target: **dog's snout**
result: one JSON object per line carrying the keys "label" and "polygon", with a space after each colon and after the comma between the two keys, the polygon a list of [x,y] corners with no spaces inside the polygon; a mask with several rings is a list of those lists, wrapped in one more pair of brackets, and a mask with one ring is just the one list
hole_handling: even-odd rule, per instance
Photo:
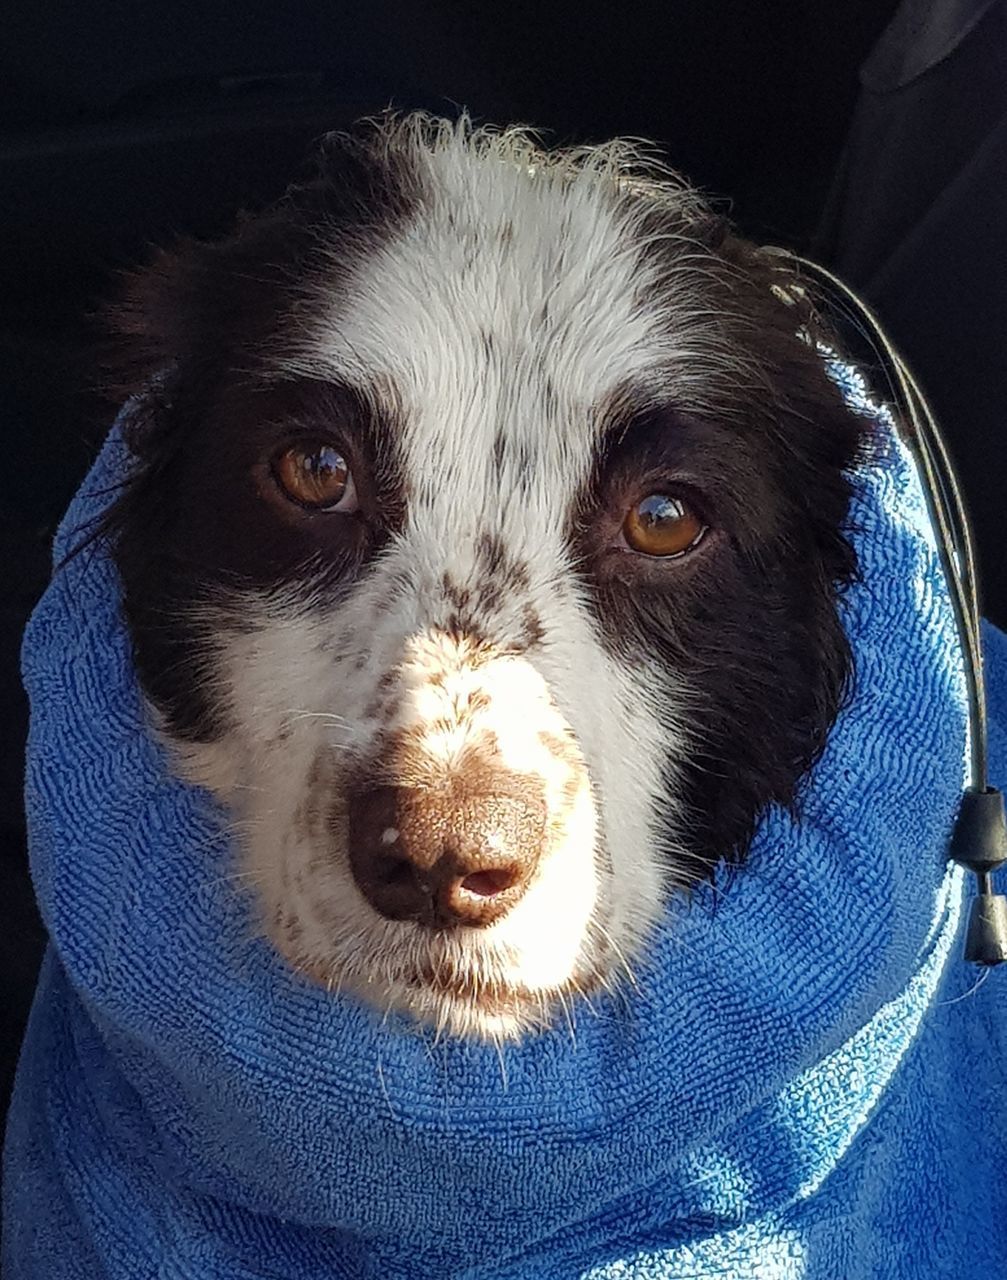
{"label": "dog's snout", "polygon": [[542,853],[546,824],[545,797],[532,780],[507,775],[475,791],[459,785],[411,787],[385,786],[363,791],[351,796],[349,815],[350,862],[354,878],[364,896],[379,913],[392,920],[413,920],[434,928],[483,927],[500,918],[516,904],[535,875]]}

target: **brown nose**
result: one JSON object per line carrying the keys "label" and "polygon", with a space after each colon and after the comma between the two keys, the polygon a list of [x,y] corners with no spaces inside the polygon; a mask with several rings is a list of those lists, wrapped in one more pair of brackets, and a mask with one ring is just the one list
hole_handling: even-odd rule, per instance
{"label": "brown nose", "polygon": [[433,928],[482,927],[492,923],[517,904],[531,880],[540,859],[545,831],[545,802],[540,788],[529,779],[506,775],[494,781],[492,790],[467,791],[463,786],[425,787],[384,787],[363,791],[351,797],[349,813],[350,864],[361,892],[379,913],[392,920],[413,920]]}

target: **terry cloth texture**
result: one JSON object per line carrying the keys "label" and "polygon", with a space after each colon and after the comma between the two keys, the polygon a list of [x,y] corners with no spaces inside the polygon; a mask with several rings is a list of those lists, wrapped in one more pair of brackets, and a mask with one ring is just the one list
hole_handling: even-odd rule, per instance
{"label": "terry cloth texture", "polygon": [[[23,1053],[6,1144],[5,1280],[395,1280],[585,1280],[732,1277],[736,1280],[915,1280],[1007,1274],[1006,978],[996,971],[972,993],[978,973],[960,961],[964,875],[946,865],[945,849],[964,778],[964,702],[959,650],[915,475],[882,414],[883,455],[862,472],[851,518],[864,575],[842,604],[856,659],[856,695],[837,723],[808,789],[799,823],[777,810],[765,817],[744,871],[670,908],[633,989],[576,1010],[576,1022],[502,1051],[434,1038],[295,980],[250,927],[249,908],[228,882],[232,853],[208,796],[173,779],[145,726],[111,564],[99,547],[58,570],[25,636],[24,671],[33,706],[27,790],[34,880],[51,941]],[[62,526],[57,561],[102,504],[126,462],[115,432]],[[1007,776],[1007,640],[987,631],[994,779]],[[852,402],[863,396],[855,376],[837,367]]]}

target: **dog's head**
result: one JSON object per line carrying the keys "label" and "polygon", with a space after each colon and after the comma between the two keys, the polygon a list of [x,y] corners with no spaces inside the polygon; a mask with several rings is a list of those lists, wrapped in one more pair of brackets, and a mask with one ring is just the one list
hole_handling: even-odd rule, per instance
{"label": "dog's head", "polygon": [[231,811],[267,936],[299,971],[467,1034],[510,1035],[547,1020],[567,994],[614,982],[639,951],[669,892],[742,855],[766,805],[791,803],[838,710],[850,661],[835,599],[856,568],[843,528],[860,425],[828,377],[814,340],[817,321],[776,261],[736,239],[695,193],[671,175],[647,171],[626,145],[545,155],[525,136],[408,117],[325,142],[318,176],[220,244],[183,246],[137,278],[117,318],[144,392],[128,428],[138,467],[109,518],[139,676],[181,771],[212,790]]}

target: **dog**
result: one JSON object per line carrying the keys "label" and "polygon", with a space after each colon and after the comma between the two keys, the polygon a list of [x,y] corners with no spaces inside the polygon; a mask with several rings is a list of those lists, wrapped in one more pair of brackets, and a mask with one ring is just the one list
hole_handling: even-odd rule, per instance
{"label": "dog", "polygon": [[829,337],[807,292],[780,260],[741,239],[700,193],[633,143],[547,152],[529,132],[412,116],[387,116],[322,141],[315,175],[217,243],[180,243],[130,279],[113,314],[119,390],[133,396],[126,431],[134,468],[106,518],[139,680],[176,771],[212,792],[233,823],[262,931],[297,974],[462,1037],[509,1040],[550,1025],[568,1001],[619,985],[631,974],[668,899],[743,857],[768,805],[794,806],[848,690],[851,656],[837,609],[858,568],[845,528],[853,467],[866,429],[829,377],[820,350]]}

